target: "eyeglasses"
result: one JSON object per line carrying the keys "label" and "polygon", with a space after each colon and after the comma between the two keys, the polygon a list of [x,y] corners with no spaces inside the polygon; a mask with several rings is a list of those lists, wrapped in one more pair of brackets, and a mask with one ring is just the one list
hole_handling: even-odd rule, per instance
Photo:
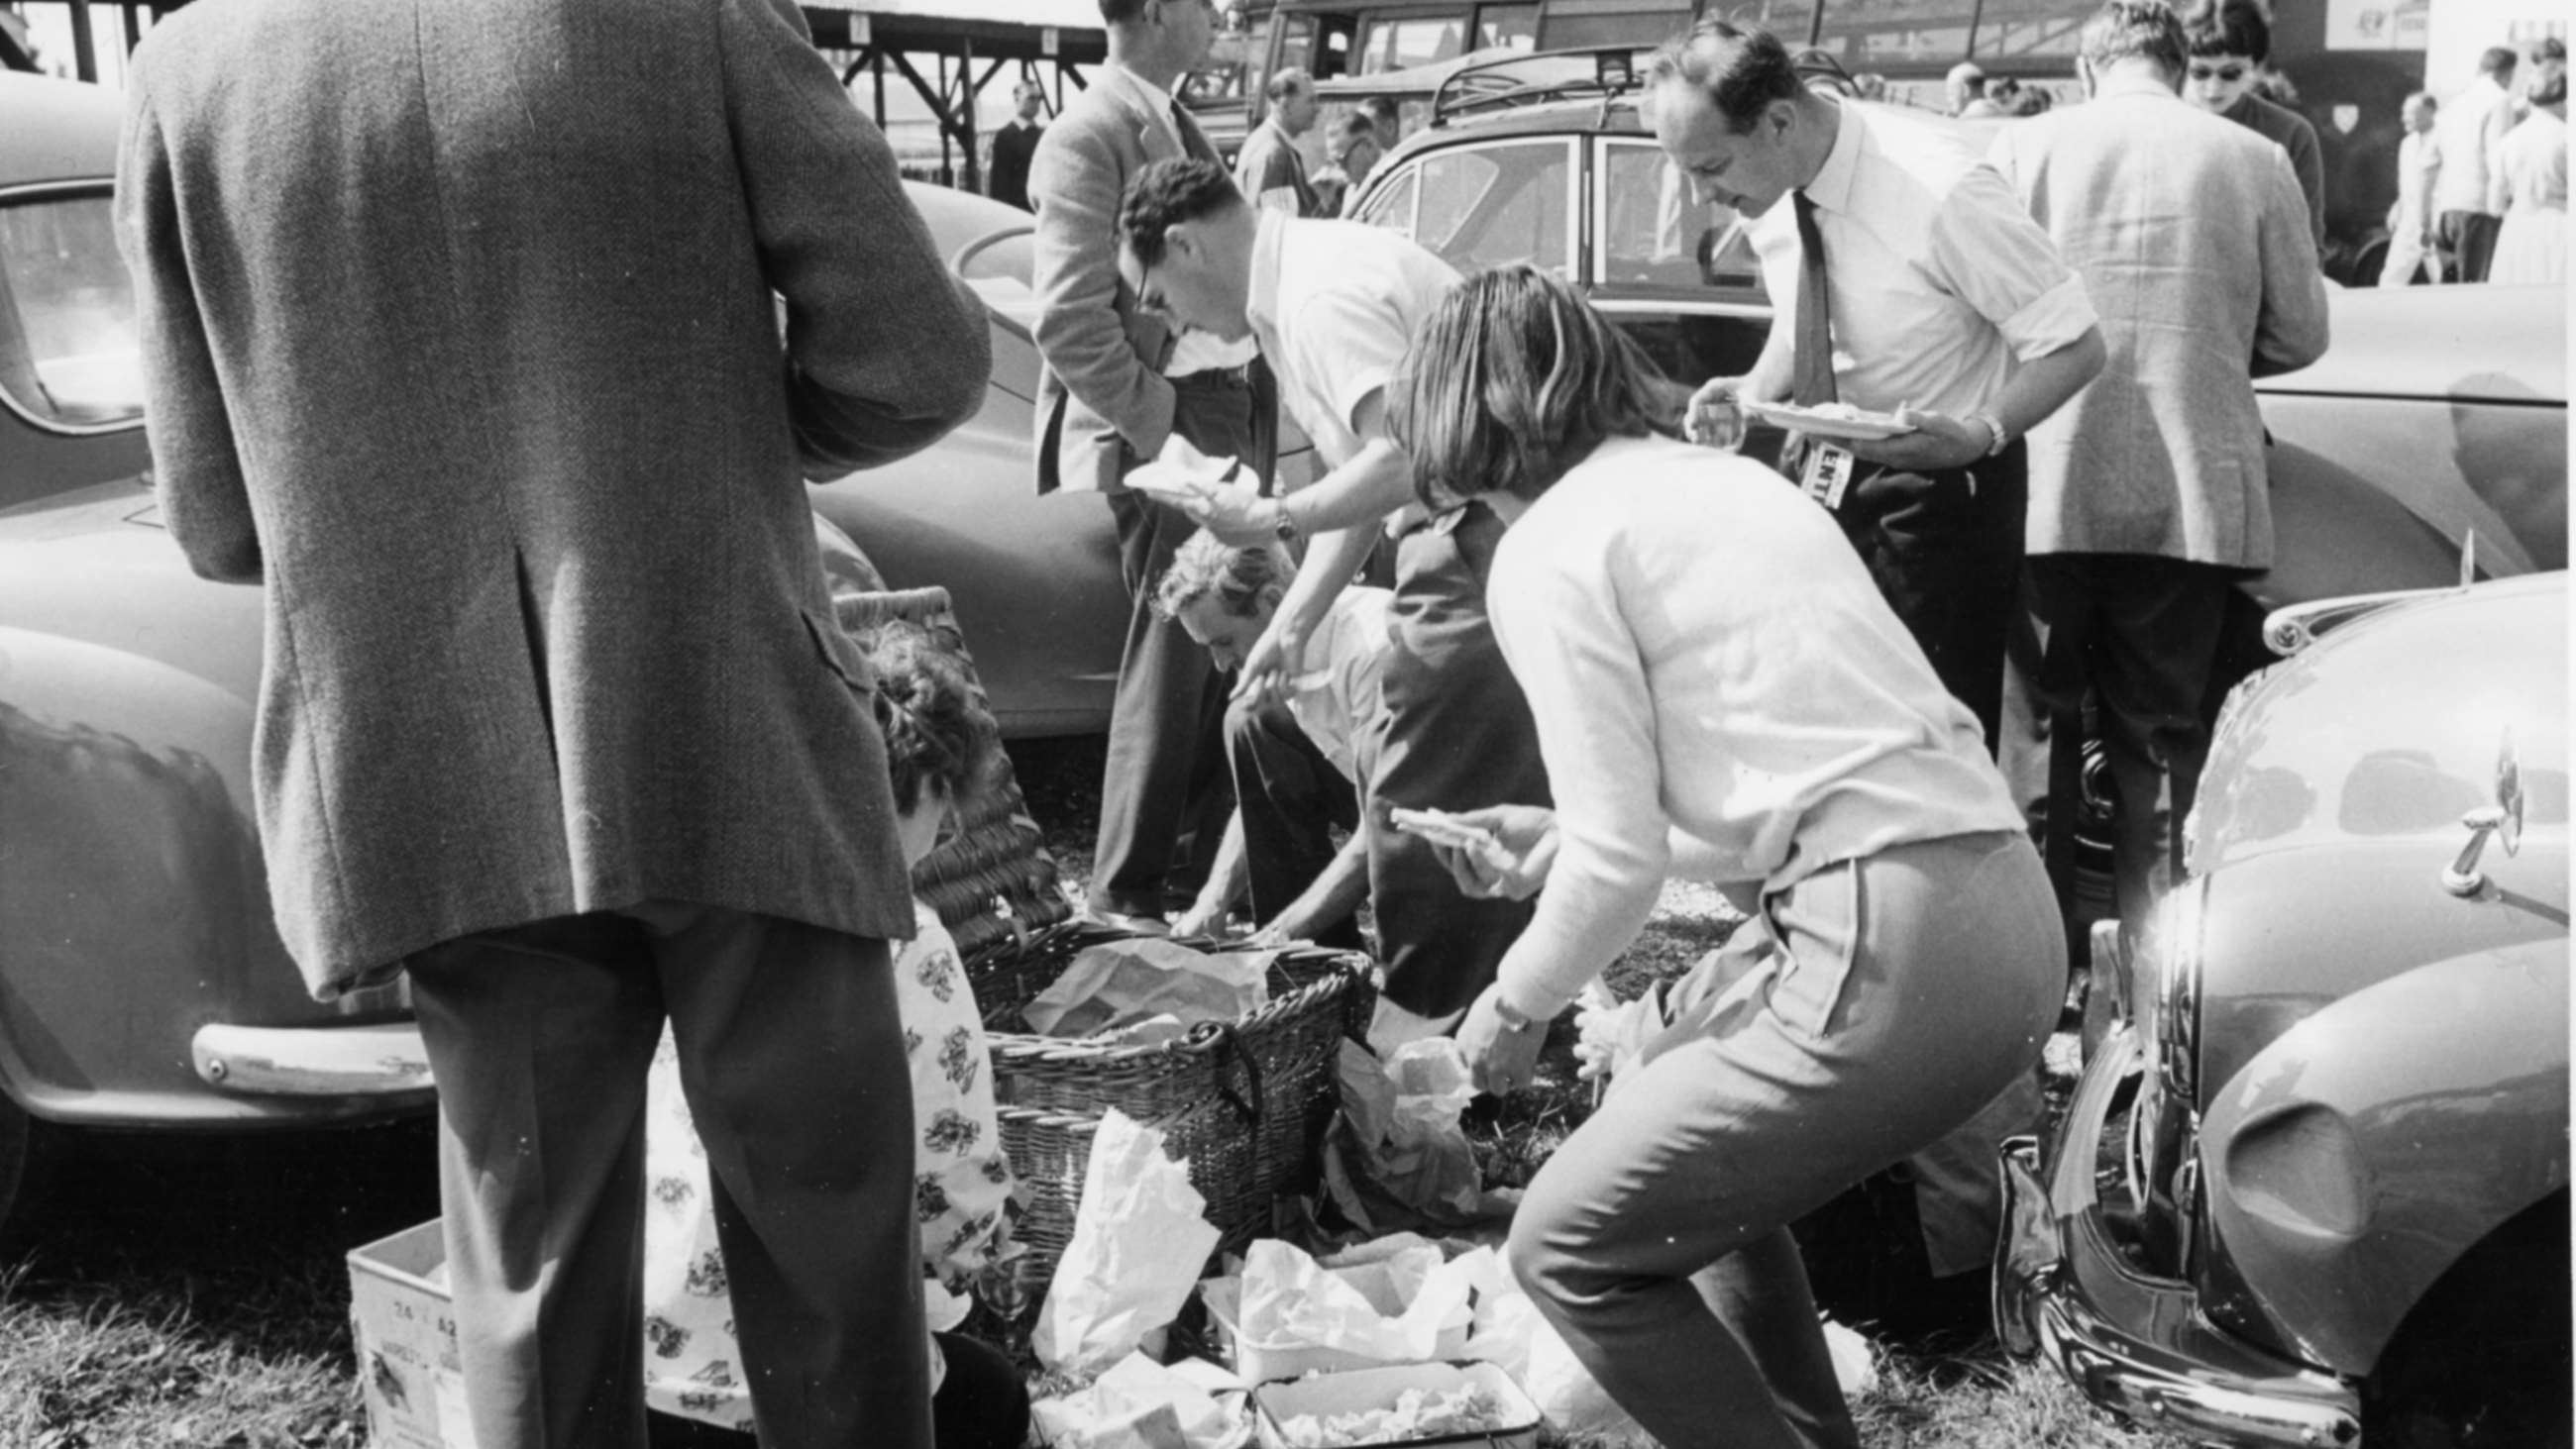
{"label": "eyeglasses", "polygon": [[2188,77],[2195,81],[2219,81],[2227,83],[2234,83],[2243,79],[2251,68],[2243,63],[2212,64],[2192,63],[2187,66]]}

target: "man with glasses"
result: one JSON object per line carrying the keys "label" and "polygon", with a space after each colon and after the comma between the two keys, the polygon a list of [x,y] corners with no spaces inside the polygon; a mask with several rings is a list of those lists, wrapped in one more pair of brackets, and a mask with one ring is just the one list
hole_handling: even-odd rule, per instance
{"label": "man with glasses", "polygon": [[1089,906],[1102,919],[1153,932],[1164,928],[1165,910],[1188,905],[1231,813],[1222,735],[1227,690],[1202,648],[1151,607],[1151,590],[1192,528],[1180,510],[1126,487],[1127,473],[1164,453],[1176,438],[1206,456],[1237,458],[1267,478],[1274,454],[1275,390],[1252,342],[1186,331],[1139,307],[1117,268],[1115,217],[1123,190],[1149,161],[1190,157],[1216,162],[1218,153],[1170,88],[1210,50],[1218,19],[1208,0],[1099,0],[1107,35],[1107,63],[1041,138],[1031,165],[1030,196],[1036,216],[1033,283],[1040,309],[1034,335],[1043,360],[1035,413],[1038,490],[1095,490],[1108,495],[1132,607],[1113,704]]}
{"label": "man with glasses", "polygon": [[2269,24],[2253,0],[2204,0],[2183,22],[2187,46],[2185,98],[2206,110],[2261,133],[2286,150],[2308,208],[2311,230],[2321,251],[2325,242],[2326,222],[2322,151],[2314,128],[2304,117],[2257,94],[2257,84],[2269,61]]}

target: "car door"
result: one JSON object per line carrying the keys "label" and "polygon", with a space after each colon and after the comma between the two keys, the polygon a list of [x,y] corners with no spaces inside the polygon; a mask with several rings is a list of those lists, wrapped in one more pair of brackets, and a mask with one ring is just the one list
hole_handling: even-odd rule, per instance
{"label": "car door", "polygon": [[1671,378],[1694,385],[1711,377],[1740,375],[1752,366],[1768,333],[1771,309],[1753,250],[1748,222],[1722,203],[1692,201],[1687,181],[1651,140],[1643,137],[1609,135],[1593,139],[1588,290],[1593,303],[1631,335]]}

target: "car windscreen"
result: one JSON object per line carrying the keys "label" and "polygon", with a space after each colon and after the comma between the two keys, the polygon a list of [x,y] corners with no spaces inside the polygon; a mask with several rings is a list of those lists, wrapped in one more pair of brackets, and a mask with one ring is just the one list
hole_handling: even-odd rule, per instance
{"label": "car windscreen", "polygon": [[92,192],[52,192],[0,201],[0,393],[12,407],[42,425],[76,432],[128,425],[142,417],[143,403],[133,285],[113,239],[110,195],[103,189]]}

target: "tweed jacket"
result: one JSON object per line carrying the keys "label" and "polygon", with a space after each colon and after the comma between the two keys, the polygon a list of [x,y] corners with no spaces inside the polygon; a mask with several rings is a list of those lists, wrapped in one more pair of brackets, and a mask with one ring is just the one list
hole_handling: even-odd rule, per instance
{"label": "tweed jacket", "polygon": [[861,654],[833,624],[800,474],[835,475],[926,447],[980,404],[990,362],[984,314],[942,265],[881,136],[857,113],[788,0],[220,0],[158,23],[133,59],[117,196],[119,234],[137,285],[152,450],[168,529],[202,576],[265,586],[265,656],[254,743],[257,809],[280,932],[317,997],[385,979],[411,952],[476,931],[669,898],[780,916],[870,937],[908,934],[913,919]]}
{"label": "tweed jacket", "polygon": [[2065,406],[2030,430],[2027,550],[2034,554],[2089,552],[2154,555],[2245,570],[2269,568],[2273,546],[2262,425],[2250,379],[2305,365],[2323,352],[2328,332],[2325,289],[2299,183],[2282,148],[2260,134],[2194,107],[2152,79],[2115,75],[2090,102],[2014,123],[1998,133],[1991,158],[2082,279],[2099,318],[2109,355],[2103,371]]}
{"label": "tweed jacket", "polygon": [[1038,306],[1035,338],[1043,361],[1035,410],[1038,490],[1116,490],[1131,463],[1157,455],[1172,430],[1174,389],[1160,374],[1173,340],[1163,322],[1137,309],[1135,296],[1118,275],[1117,215],[1126,186],[1147,163],[1182,155],[1171,121],[1157,116],[1141,84],[1112,64],[1045,129],[1030,166],[1029,197],[1036,215],[1033,280]]}

